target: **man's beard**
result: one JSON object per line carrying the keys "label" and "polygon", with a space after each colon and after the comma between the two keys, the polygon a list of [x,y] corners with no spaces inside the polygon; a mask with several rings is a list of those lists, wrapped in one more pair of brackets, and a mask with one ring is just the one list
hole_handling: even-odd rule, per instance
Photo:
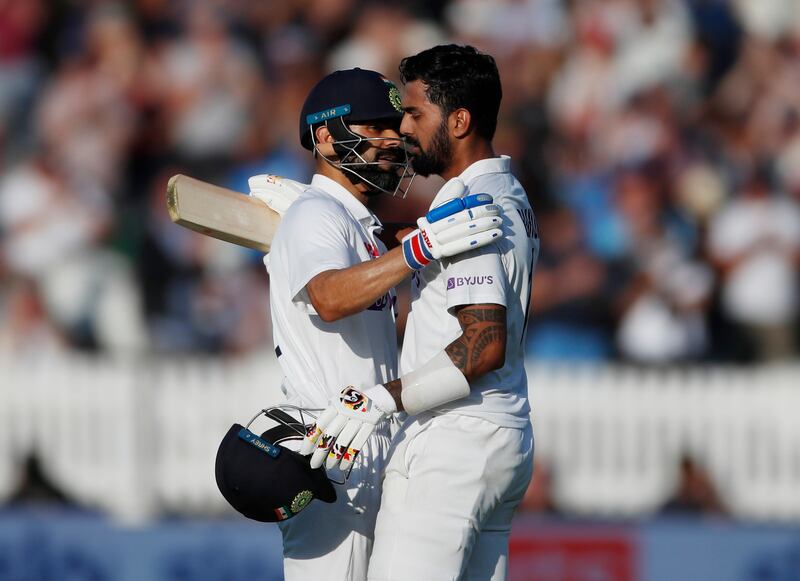
{"label": "man's beard", "polygon": [[418,174],[426,178],[432,174],[441,175],[444,171],[449,163],[452,155],[452,147],[449,139],[446,120],[443,120],[433,137],[428,151],[423,151],[418,141],[409,139],[409,142],[418,147],[420,152],[413,157],[412,162],[413,171]]}
{"label": "man's beard", "polygon": [[[368,190],[364,192],[367,196],[371,196],[383,193],[394,193],[398,187],[402,178],[401,171],[401,165],[393,165],[403,163],[405,155],[400,153],[400,149],[391,149],[376,153],[374,162],[368,163],[356,163],[346,166],[355,173],[357,178],[368,186]],[[379,162],[388,162],[394,164],[386,168],[380,168]],[[347,172],[353,182],[353,173]]]}
{"label": "man's beard", "polygon": [[[374,165],[364,164],[355,164],[347,167],[357,174],[360,180],[364,182],[368,186],[368,190],[364,193],[369,196],[388,192],[391,193],[397,189],[401,179],[397,166],[393,166],[389,169],[384,170]],[[372,185],[376,186],[382,189],[374,189]]]}

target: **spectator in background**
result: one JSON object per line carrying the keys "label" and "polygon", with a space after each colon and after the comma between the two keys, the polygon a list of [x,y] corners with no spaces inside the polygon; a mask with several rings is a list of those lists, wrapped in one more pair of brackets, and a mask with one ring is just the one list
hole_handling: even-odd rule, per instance
{"label": "spectator in background", "polygon": [[45,27],[47,18],[47,9],[43,0],[20,1],[0,1],[0,167],[5,158],[16,160],[28,148],[32,145],[30,127],[30,107],[36,92],[43,81],[43,65],[35,50],[36,44]]}
{"label": "spectator in background", "polygon": [[665,502],[659,511],[662,515],[693,515],[722,516],[726,515],[727,511],[708,473],[688,455],[683,455],[679,462],[676,486],[674,492]]}
{"label": "spectator in background", "polygon": [[533,314],[528,332],[527,345],[528,352],[537,359],[598,361],[610,358],[613,352],[613,322],[609,314],[612,286],[607,265],[589,251],[580,223],[572,212],[563,207],[542,213],[540,221],[541,240],[548,242],[542,246],[537,269],[531,306]]}
{"label": "spectator in background", "polygon": [[91,349],[136,351],[143,348],[145,337],[136,287],[127,264],[115,253],[102,245],[111,223],[111,207],[105,195],[90,182],[86,182],[69,175],[48,155],[42,154],[8,172],[0,182],[0,251],[8,279],[28,281],[40,292],[47,314],[74,346]]}
{"label": "spectator in background", "polygon": [[160,351],[238,353],[257,349],[271,341],[265,276],[260,260],[253,260],[253,253],[239,247],[196,234],[173,224],[164,210],[164,194],[168,177],[177,172],[177,168],[166,168],[159,179],[154,180],[149,199],[148,229],[142,242],[138,264],[150,341],[154,349]]}
{"label": "spectator in background", "polygon": [[446,38],[440,28],[432,22],[415,18],[402,3],[376,2],[367,4],[357,16],[351,35],[336,47],[329,57],[327,64],[328,72],[346,69],[357,66],[368,70],[395,71],[398,63],[405,56],[444,42]]}
{"label": "spectator in background", "polygon": [[133,98],[142,61],[142,49],[139,37],[127,12],[115,5],[99,5],[88,15],[83,40],[83,50],[65,61],[55,72],[40,99],[36,117],[38,137],[52,159],[62,170],[106,196],[114,196],[123,182],[125,164],[137,125],[138,112]]}
{"label": "spectator in background", "polygon": [[502,0],[489,3],[478,0],[456,0],[448,3],[445,12],[445,19],[450,28],[455,31],[460,41],[469,44],[473,42],[484,45],[489,44],[500,58],[523,47],[535,46],[540,47],[552,47],[563,44],[569,32],[562,1],[558,0]]}
{"label": "spectator in background", "polygon": [[685,228],[684,224],[666,212],[664,194],[659,186],[662,182],[658,173],[643,168],[630,171],[621,171],[616,180],[616,203],[625,227],[627,247],[621,266],[628,274],[628,280],[621,293],[621,314],[617,332],[617,345],[624,359],[639,363],[662,364],[696,360],[704,354],[707,347],[707,333],[704,317],[704,310],[710,298],[713,278],[710,269],[691,259],[692,233]]}
{"label": "spectator in background", "polygon": [[741,329],[758,359],[762,361],[791,358],[796,352],[794,332],[800,305],[800,291],[797,273],[800,265],[800,207],[790,198],[772,191],[766,175],[756,172],[748,178],[741,191],[729,201],[711,221],[709,231],[709,255],[720,273],[722,305],[725,316]]}
{"label": "spectator in background", "polygon": [[51,321],[45,309],[38,289],[32,281],[23,279],[15,281],[5,286],[0,294],[0,353],[9,353],[15,357],[28,358],[40,357],[45,354],[62,352],[68,347],[66,339]]}
{"label": "spectator in background", "polygon": [[602,2],[606,22],[612,29],[616,44],[615,59],[615,89],[622,103],[638,94],[656,87],[668,85],[683,74],[682,70],[689,51],[692,34],[691,23],[685,2],[681,0],[629,0],[616,2]]}
{"label": "spectator in background", "polygon": [[167,45],[162,53],[157,55],[156,85],[162,105],[168,140],[175,153],[188,160],[229,162],[243,147],[251,132],[250,120],[254,115],[262,86],[255,56],[250,47],[232,33],[230,26],[231,18],[221,7],[207,2],[188,3],[185,17],[186,33]]}

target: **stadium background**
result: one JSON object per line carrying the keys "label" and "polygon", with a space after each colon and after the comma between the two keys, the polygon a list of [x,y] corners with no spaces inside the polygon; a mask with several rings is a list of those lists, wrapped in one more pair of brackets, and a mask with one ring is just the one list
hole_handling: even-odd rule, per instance
{"label": "stadium background", "polygon": [[[216,493],[212,472],[215,444],[232,421],[241,421],[274,398],[279,376],[271,346],[267,280],[259,255],[172,226],[162,201],[167,178],[181,172],[245,192],[248,175],[267,172],[306,181],[312,169],[297,140],[297,115],[307,91],[327,71],[355,66],[378,70],[396,81],[399,58],[442,42],[470,43],[496,56],[505,88],[495,150],[510,155],[539,219],[544,250],[537,271],[527,343],[538,465],[512,540],[512,578],[550,581],[641,580],[795,581],[800,578],[800,368],[797,364],[800,244],[800,7],[796,0],[461,0],[399,3],[349,0],[225,1],[0,0],[0,581],[279,579],[280,541],[273,528],[248,523],[229,511]],[[401,220],[419,216],[440,181],[419,181],[408,200],[381,200],[378,212]]]}

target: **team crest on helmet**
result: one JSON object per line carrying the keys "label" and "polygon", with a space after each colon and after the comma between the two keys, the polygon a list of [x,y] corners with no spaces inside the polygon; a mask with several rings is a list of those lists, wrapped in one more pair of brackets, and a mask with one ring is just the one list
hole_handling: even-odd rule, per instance
{"label": "team crest on helmet", "polygon": [[385,83],[389,86],[389,100],[394,109],[402,113],[403,111],[402,106],[402,102],[400,93],[396,86],[392,82],[387,79],[383,79]]}
{"label": "team crest on helmet", "polygon": [[298,493],[294,498],[291,503],[290,508],[293,513],[297,513],[306,507],[313,498],[313,493],[309,490],[303,490]]}

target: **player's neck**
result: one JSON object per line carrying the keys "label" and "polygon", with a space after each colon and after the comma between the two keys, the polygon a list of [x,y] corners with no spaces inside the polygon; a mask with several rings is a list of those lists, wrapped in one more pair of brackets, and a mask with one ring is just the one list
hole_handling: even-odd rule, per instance
{"label": "player's neck", "polygon": [[366,206],[368,205],[368,197],[361,191],[357,185],[353,184],[343,172],[333,167],[329,164],[323,161],[318,161],[316,168],[316,173],[323,175],[334,181],[343,187],[361,203]]}
{"label": "player's neck", "polygon": [[496,157],[491,142],[483,139],[470,139],[456,142],[451,158],[451,162],[446,169],[442,172],[441,177],[447,180],[458,176],[472,164],[483,159],[487,159]]}

